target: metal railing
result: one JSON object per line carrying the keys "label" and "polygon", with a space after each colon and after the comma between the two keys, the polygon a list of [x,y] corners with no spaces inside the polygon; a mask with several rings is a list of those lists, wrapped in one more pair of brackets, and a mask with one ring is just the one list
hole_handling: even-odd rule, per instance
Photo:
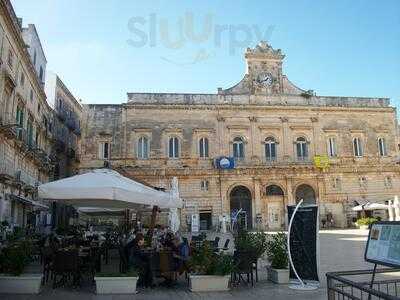
{"label": "metal railing", "polygon": [[[400,299],[400,273],[400,269],[381,269],[376,271],[376,275],[382,275],[381,278],[377,278],[372,285],[370,279],[373,273],[373,270],[363,270],[339,272],[331,272],[326,274],[327,280],[327,300],[344,300],[348,299],[355,300],[371,300],[380,299],[391,300]],[[390,276],[383,276],[388,273],[398,273]]]}

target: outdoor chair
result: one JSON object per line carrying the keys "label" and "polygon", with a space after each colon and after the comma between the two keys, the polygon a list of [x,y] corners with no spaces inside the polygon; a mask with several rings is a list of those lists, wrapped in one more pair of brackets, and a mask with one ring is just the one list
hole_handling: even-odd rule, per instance
{"label": "outdoor chair", "polygon": [[172,252],[168,251],[162,251],[159,253],[160,267],[160,273],[163,277],[168,278],[174,280],[176,279],[175,269],[175,265]]}
{"label": "outdoor chair", "polygon": [[[242,252],[236,251],[234,255],[234,264],[235,268],[234,275],[234,279],[237,284],[239,284],[243,282],[247,284],[249,284],[251,279],[251,285],[254,286],[254,279],[253,272],[254,268],[253,265],[254,261],[254,257],[252,253],[246,252]],[[247,281],[243,278],[243,274],[247,276]]]}
{"label": "outdoor chair", "polygon": [[119,272],[122,273],[126,273],[126,272],[128,269],[128,258],[126,254],[125,248],[121,245],[120,245],[118,249],[119,253],[120,262],[119,265]]}
{"label": "outdoor chair", "polygon": [[223,247],[218,249],[221,251],[227,251],[229,250],[229,246],[230,240],[229,238],[227,239],[226,240]]}
{"label": "outdoor chair", "polygon": [[220,237],[216,236],[218,237],[215,237],[215,238],[212,245],[214,252],[217,252],[219,249],[219,245]]}
{"label": "outdoor chair", "polygon": [[[53,289],[58,285],[62,286],[66,284],[71,278],[73,286],[76,286],[80,281],[80,277],[78,259],[78,250],[72,250],[68,251],[57,251],[54,257],[52,272],[53,270]],[[59,282],[57,282],[58,276],[62,277]]]}
{"label": "outdoor chair", "polygon": [[54,255],[54,253],[51,247],[43,247],[45,248],[41,249],[41,261],[43,268],[42,267],[43,273],[43,282],[44,284],[48,282],[50,274],[51,272],[52,274]]}

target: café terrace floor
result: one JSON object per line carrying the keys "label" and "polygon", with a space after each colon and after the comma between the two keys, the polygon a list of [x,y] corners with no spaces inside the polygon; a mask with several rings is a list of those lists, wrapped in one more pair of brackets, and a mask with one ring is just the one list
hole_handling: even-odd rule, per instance
{"label": "caf\u00e9 terrace floor", "polygon": [[[159,287],[152,289],[141,289],[137,295],[96,295],[93,288],[87,281],[83,283],[82,287],[77,289],[69,288],[58,288],[53,290],[50,283],[45,286],[39,295],[0,295],[0,299],[5,300],[65,300],[90,299],[97,300],[152,299],[252,299],[271,299],[275,300],[292,299],[305,299],[309,300],[320,299],[327,299],[326,280],[325,273],[332,271],[341,271],[367,269],[372,269],[373,265],[365,262],[363,258],[364,254],[364,250],[368,232],[356,229],[348,230],[328,230],[320,231],[320,273],[321,287],[315,291],[298,291],[289,289],[287,285],[278,285],[270,283],[266,279],[265,263],[262,262],[259,267],[259,282],[256,283],[254,288],[242,285],[234,288],[228,292],[200,293],[193,293],[188,290],[186,282],[183,278],[178,286],[170,289]],[[208,235],[208,239],[212,239],[216,233]]]}

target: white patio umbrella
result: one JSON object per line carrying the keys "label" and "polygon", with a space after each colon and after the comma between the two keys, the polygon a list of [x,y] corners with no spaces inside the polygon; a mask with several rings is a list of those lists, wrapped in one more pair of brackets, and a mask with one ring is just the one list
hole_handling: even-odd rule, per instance
{"label": "white patio umbrella", "polygon": [[388,205],[379,203],[374,203],[368,202],[365,204],[358,205],[352,208],[353,211],[357,211],[378,210],[386,210],[388,209]]}
{"label": "white patio umbrella", "polygon": [[389,221],[394,221],[394,210],[392,205],[392,201],[390,199],[388,202],[388,209]]}
{"label": "white patio umbrella", "polygon": [[38,188],[39,197],[46,199],[64,203],[78,207],[91,207],[117,209],[139,209],[151,206],[157,206],[160,208],[173,208],[182,207],[181,199],[173,197],[171,193],[159,191],[130,179],[123,176],[117,172],[109,169],[97,169],[87,173],[71,177],[40,185]]}
{"label": "white patio umbrella", "polygon": [[[180,219],[177,208],[170,208],[170,211],[168,215],[168,221],[170,229],[175,233],[179,230],[180,224]],[[177,177],[173,177],[171,185],[171,190],[170,192],[172,197],[179,200],[180,203],[181,201],[179,194],[179,188],[178,181]]]}

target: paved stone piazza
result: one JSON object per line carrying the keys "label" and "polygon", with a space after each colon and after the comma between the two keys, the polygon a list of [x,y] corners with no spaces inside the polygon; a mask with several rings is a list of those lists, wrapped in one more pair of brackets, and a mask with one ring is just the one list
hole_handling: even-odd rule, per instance
{"label": "paved stone piazza", "polygon": [[235,288],[228,292],[206,293],[192,293],[187,290],[187,286],[184,281],[176,288],[170,289],[160,288],[140,290],[138,294],[133,296],[115,295],[95,295],[93,287],[87,285],[82,288],[77,290],[64,288],[58,288],[54,290],[47,285],[40,295],[0,295],[0,298],[6,300],[51,300],[56,299],[60,300],[81,299],[123,300],[126,299],[262,299],[272,299],[276,300],[293,299],[305,299],[309,300],[320,299],[327,299],[326,282],[325,273],[331,271],[355,270],[364,269],[372,269],[372,265],[364,261],[363,257],[368,231],[367,230],[329,230],[320,232],[320,268],[321,288],[316,291],[306,292],[296,291],[289,289],[287,285],[277,285],[266,281],[265,262],[261,263],[259,267],[259,271],[260,281],[256,284],[254,288],[243,286]]}

